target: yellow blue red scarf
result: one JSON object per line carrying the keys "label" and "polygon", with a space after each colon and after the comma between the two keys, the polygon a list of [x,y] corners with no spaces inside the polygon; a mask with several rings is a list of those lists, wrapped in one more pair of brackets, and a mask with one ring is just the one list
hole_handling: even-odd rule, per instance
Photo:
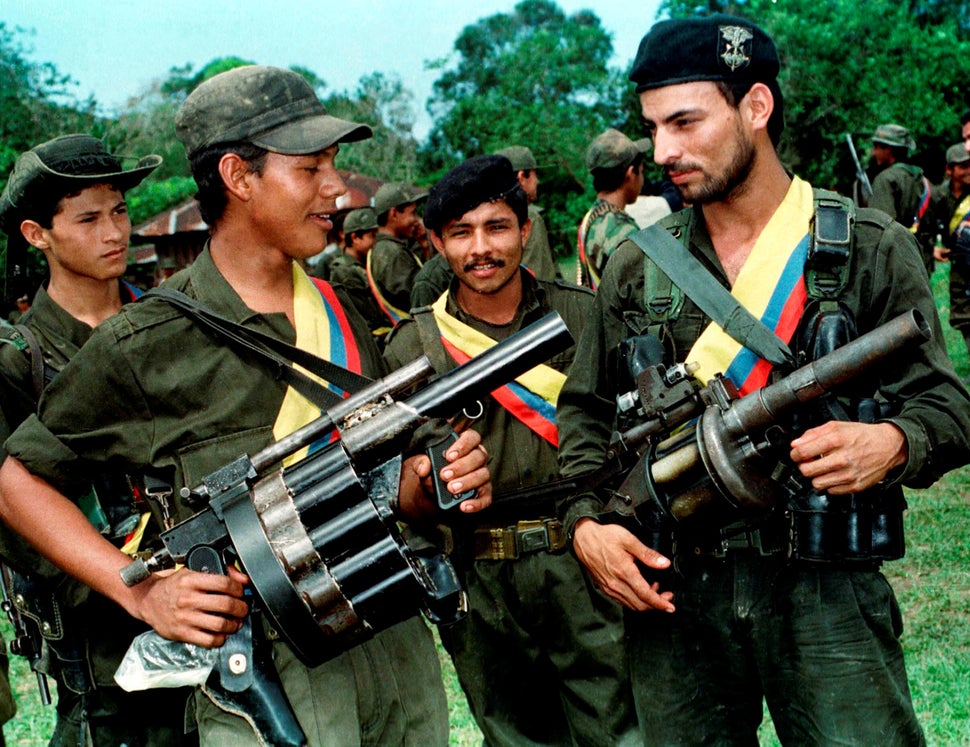
{"label": "yellow blue red scarf", "polygon": [[[802,315],[807,297],[804,275],[804,267],[808,249],[810,224],[814,211],[813,191],[809,184],[795,177],[783,201],[765,227],[744,264],[731,290],[732,295],[749,311],[786,343],[790,343]],[[737,385],[743,395],[766,385],[772,365],[728,336],[716,323],[712,322],[699,337],[686,359],[699,365],[696,376],[706,383],[716,372],[722,372]]]}
{"label": "yellow blue red scarf", "polygon": [[[360,353],[346,314],[330,285],[322,280],[309,278],[299,265],[293,262],[294,312],[297,347],[357,373],[361,373]],[[320,408],[312,403],[291,387],[288,387],[274,426],[273,436],[277,440],[321,416]],[[286,465],[297,461],[324,444],[318,442],[287,458]],[[329,388],[342,396],[349,394],[328,383]],[[319,377],[301,368],[304,373],[320,381]]]}
{"label": "yellow blue red scarf", "polygon": [[[549,366],[542,364],[525,373],[512,382],[492,392],[492,396],[515,417],[539,436],[558,448],[558,433],[555,418],[559,393],[566,379],[565,375]],[[448,293],[446,290],[431,307],[441,334],[442,344],[459,365],[495,345],[496,341],[481,333],[449,314],[446,309]]]}

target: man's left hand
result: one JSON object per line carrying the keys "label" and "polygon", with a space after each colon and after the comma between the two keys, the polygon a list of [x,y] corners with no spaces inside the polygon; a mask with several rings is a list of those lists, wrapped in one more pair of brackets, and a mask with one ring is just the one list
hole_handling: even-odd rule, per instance
{"label": "man's left hand", "polygon": [[792,441],[790,456],[804,476],[811,479],[813,487],[836,495],[860,492],[873,487],[884,479],[891,470],[906,463],[908,456],[908,450],[904,434],[898,427],[890,423],[867,424],[850,422],[832,421],[807,431],[800,437]]}
{"label": "man's left hand", "polygon": [[[479,434],[473,430],[469,429],[462,432],[444,454],[448,463],[440,472],[439,476],[451,493],[458,494],[468,490],[477,490],[475,497],[462,502],[458,508],[464,513],[473,513],[488,507],[492,499],[492,491],[487,461],[488,457]],[[400,485],[400,510],[407,518],[417,518],[433,514],[438,511],[431,471],[431,461],[426,455],[420,454],[404,459]]]}

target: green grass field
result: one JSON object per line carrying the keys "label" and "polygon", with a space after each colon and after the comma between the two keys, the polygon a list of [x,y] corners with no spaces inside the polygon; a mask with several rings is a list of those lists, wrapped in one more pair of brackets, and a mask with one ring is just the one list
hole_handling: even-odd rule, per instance
{"label": "green grass field", "polygon": [[[914,701],[930,745],[945,747],[970,745],[970,540],[970,466],[949,474],[929,490],[908,492],[907,554],[904,559],[887,565],[884,571],[896,590],[903,613],[905,628],[903,640]],[[34,677],[21,658],[14,657],[11,663],[11,677],[18,704],[18,715],[2,728],[8,745],[39,747],[46,744],[54,719],[54,707],[41,707]],[[439,647],[450,706],[452,731],[450,744],[463,747],[480,744],[482,738],[470,715],[448,657]],[[970,373],[970,359],[961,337],[948,327],[947,267],[939,265],[933,283],[947,337],[948,349],[959,374],[966,380]],[[760,744],[778,745],[767,715]],[[9,641],[11,630],[5,618],[0,624],[4,638]]]}

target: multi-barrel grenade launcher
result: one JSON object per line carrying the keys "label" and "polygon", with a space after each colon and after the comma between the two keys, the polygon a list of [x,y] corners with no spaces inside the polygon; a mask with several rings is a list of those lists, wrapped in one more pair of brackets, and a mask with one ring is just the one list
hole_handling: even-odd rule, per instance
{"label": "multi-barrel grenade launcher", "polygon": [[[256,603],[305,664],[316,666],[422,609],[434,621],[453,621],[465,612],[465,593],[450,559],[437,548],[412,547],[400,530],[395,512],[402,460],[416,429],[431,418],[448,418],[574,343],[559,314],[549,314],[464,364],[441,375],[404,398],[393,399],[430,378],[434,370],[424,357],[373,383],[327,410],[323,416],[256,454],[240,458],[207,476],[201,484],[183,496],[207,505],[198,514],[159,535],[162,548],[122,569],[125,583],[132,586],[155,572],[181,563],[194,570],[224,573],[225,564],[238,561],[249,576]],[[257,661],[245,661],[251,653],[234,652],[222,680],[230,682],[237,669],[247,673]],[[286,468],[279,467],[280,461],[310,445],[310,454]],[[286,740],[279,734],[269,725],[270,739]],[[451,497],[441,496],[438,503],[446,505]],[[233,649],[235,634],[225,646]]]}

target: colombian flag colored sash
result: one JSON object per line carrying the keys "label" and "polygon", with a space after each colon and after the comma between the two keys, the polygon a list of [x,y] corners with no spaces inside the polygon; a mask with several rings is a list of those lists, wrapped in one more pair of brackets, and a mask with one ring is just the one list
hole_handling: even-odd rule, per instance
{"label": "colombian flag colored sash", "polygon": [[[331,286],[324,281],[309,278],[299,265],[293,262],[294,310],[297,347],[357,373],[361,373],[360,355],[347,317]],[[292,388],[288,387],[274,426],[273,436],[277,440],[321,416],[320,409]],[[284,460],[287,465],[303,458],[323,445],[318,443],[303,449]],[[332,390],[344,397],[348,394],[330,384]],[[318,377],[302,368],[304,373],[320,381]]]}
{"label": "colombian flag colored sash", "polygon": [[951,235],[955,234],[958,227],[965,221],[970,220],[970,194],[961,200],[951,218],[949,225],[949,230]]}
{"label": "colombian flag colored sash", "polygon": [[[804,267],[808,247],[810,223],[814,210],[812,189],[808,183],[794,177],[786,196],[762,232],[741,270],[730,293],[788,345],[802,316],[807,295],[804,277]],[[765,386],[772,365],[731,338],[713,321],[696,341],[686,359],[699,365],[696,376],[705,383],[717,372],[722,372],[735,383],[743,394]]]}
{"label": "colombian flag colored sash", "polygon": [[[555,420],[555,412],[559,394],[566,378],[564,374],[542,363],[505,386],[492,392],[492,396],[515,417],[543,439],[558,448],[558,433]],[[432,306],[435,319],[441,332],[442,343],[447,351],[459,364],[495,345],[495,341],[460,321],[445,310],[448,294],[446,290]]]}
{"label": "colombian flag colored sash", "polygon": [[366,260],[366,272],[369,286],[379,307],[386,315],[394,326],[403,319],[410,318],[409,312],[394,307],[381,293],[378,285],[373,277],[371,261],[372,252],[368,252]]}

